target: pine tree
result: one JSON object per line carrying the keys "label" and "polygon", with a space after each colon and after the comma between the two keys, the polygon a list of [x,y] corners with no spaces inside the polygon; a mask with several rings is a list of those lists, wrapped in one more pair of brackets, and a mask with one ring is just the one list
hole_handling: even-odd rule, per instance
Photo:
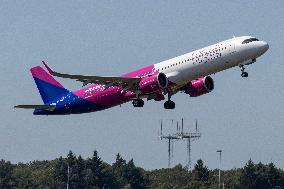
{"label": "pine tree", "polygon": [[197,181],[207,182],[209,179],[209,171],[207,167],[205,166],[204,165],[202,160],[200,159],[198,159],[193,171],[194,176]]}
{"label": "pine tree", "polygon": [[280,171],[277,169],[273,163],[269,163],[271,164],[268,164],[267,169],[267,181],[271,189],[272,188],[284,188],[284,179],[281,175]]}
{"label": "pine tree", "polygon": [[55,160],[55,164],[53,174],[54,181],[55,185],[54,188],[66,188],[67,182],[68,170],[68,166],[66,161],[60,156],[59,158]]}
{"label": "pine tree", "polygon": [[255,166],[251,159],[250,159],[242,171],[240,178],[240,188],[254,189],[258,189],[257,188],[256,182],[258,177]]}
{"label": "pine tree", "polygon": [[126,175],[125,176],[126,172],[126,161],[121,157],[119,153],[116,156],[116,160],[114,164],[113,162],[112,169],[114,171],[112,171],[117,180],[120,187],[124,187],[127,183],[127,180],[125,179]]}
{"label": "pine tree", "polygon": [[106,168],[108,167],[106,166],[98,155],[97,151],[95,150],[93,154],[92,158],[87,159],[86,164],[86,168],[84,176],[85,183],[87,188],[92,187],[103,188],[114,188],[116,181],[115,183],[115,179],[112,174],[110,169]]}
{"label": "pine tree", "polygon": [[70,188],[85,188],[84,176],[85,164],[85,163],[81,156],[78,156],[78,158],[76,158],[74,163],[71,169],[72,170],[72,174],[71,180],[70,178],[72,184]]}
{"label": "pine tree", "polygon": [[15,184],[15,179],[13,175],[13,171],[14,167],[9,161],[4,161],[6,160],[1,159],[0,164],[0,188],[4,188],[2,189],[8,188],[12,188]]}
{"label": "pine tree", "polygon": [[126,179],[128,184],[129,183],[132,188],[138,188],[136,189],[146,188],[148,184],[148,178],[144,175],[143,174],[141,169],[135,166],[133,159],[131,159],[126,165],[125,181]]}

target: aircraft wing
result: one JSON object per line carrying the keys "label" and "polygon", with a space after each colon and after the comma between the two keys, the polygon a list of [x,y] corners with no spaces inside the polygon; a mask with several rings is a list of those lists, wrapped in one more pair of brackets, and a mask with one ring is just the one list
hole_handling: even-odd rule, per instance
{"label": "aircraft wing", "polygon": [[86,84],[92,83],[103,84],[107,86],[105,87],[114,86],[120,86],[124,89],[131,90],[136,90],[136,87],[139,82],[142,79],[140,78],[129,78],[125,77],[105,76],[101,76],[81,75],[77,75],[61,73],[57,72],[53,70],[43,61],[42,62],[48,71],[51,75],[64,78],[75,79],[75,80],[83,82],[83,86],[88,85]]}
{"label": "aircraft wing", "polygon": [[18,106],[14,106],[14,108],[18,108],[29,109],[38,109],[42,110],[53,111],[56,107],[56,105],[16,105]]}

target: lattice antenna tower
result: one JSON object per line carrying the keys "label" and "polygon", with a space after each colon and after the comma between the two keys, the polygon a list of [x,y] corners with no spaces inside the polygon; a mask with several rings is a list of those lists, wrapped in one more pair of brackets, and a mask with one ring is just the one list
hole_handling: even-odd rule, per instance
{"label": "lattice antenna tower", "polygon": [[[195,132],[184,132],[184,120],[182,117],[181,121],[181,125],[180,127],[178,120],[176,123],[176,133],[168,134],[163,134],[163,122],[164,121],[160,120],[160,124],[159,139],[161,140],[166,139],[168,142],[168,167],[171,167],[171,165],[173,157],[173,142],[176,141],[187,141],[187,149],[186,147],[187,153],[187,164],[186,166],[189,171],[191,168],[191,142],[200,138],[201,137],[201,133],[199,131],[197,119],[195,122]],[[174,120],[172,119],[170,119],[172,127],[174,124]]]}
{"label": "lattice antenna tower", "polygon": [[198,126],[198,122],[199,121],[195,120],[195,132],[184,132],[184,120],[182,117],[181,132],[179,134],[180,138],[185,139],[186,139],[187,143],[187,165],[186,165],[189,171],[190,169],[191,171],[191,142],[200,138],[201,136],[201,132],[200,134]]}
{"label": "lattice antenna tower", "polygon": [[[166,139],[168,142],[168,166],[170,169],[173,157],[173,143],[175,140],[179,140],[181,139],[177,134],[177,133],[172,134],[168,134],[164,135],[163,132],[163,122],[164,121],[160,120],[160,126],[159,139],[161,140]],[[174,121],[172,119],[171,122],[173,126]]]}

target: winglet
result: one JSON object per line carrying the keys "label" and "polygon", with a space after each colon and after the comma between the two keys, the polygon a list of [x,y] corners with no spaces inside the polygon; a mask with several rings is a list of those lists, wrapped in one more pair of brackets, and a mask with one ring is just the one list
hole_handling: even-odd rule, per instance
{"label": "winglet", "polygon": [[53,75],[54,73],[54,71],[49,67],[47,63],[44,62],[46,61],[42,61],[42,62],[50,74]]}

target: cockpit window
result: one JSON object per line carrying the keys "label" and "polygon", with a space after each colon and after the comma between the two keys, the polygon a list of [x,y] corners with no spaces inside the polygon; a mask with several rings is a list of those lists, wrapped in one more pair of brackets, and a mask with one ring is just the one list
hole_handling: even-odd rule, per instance
{"label": "cockpit window", "polygon": [[250,39],[245,39],[242,43],[242,44],[246,44],[251,42],[254,41],[260,41],[256,38],[248,38]]}

